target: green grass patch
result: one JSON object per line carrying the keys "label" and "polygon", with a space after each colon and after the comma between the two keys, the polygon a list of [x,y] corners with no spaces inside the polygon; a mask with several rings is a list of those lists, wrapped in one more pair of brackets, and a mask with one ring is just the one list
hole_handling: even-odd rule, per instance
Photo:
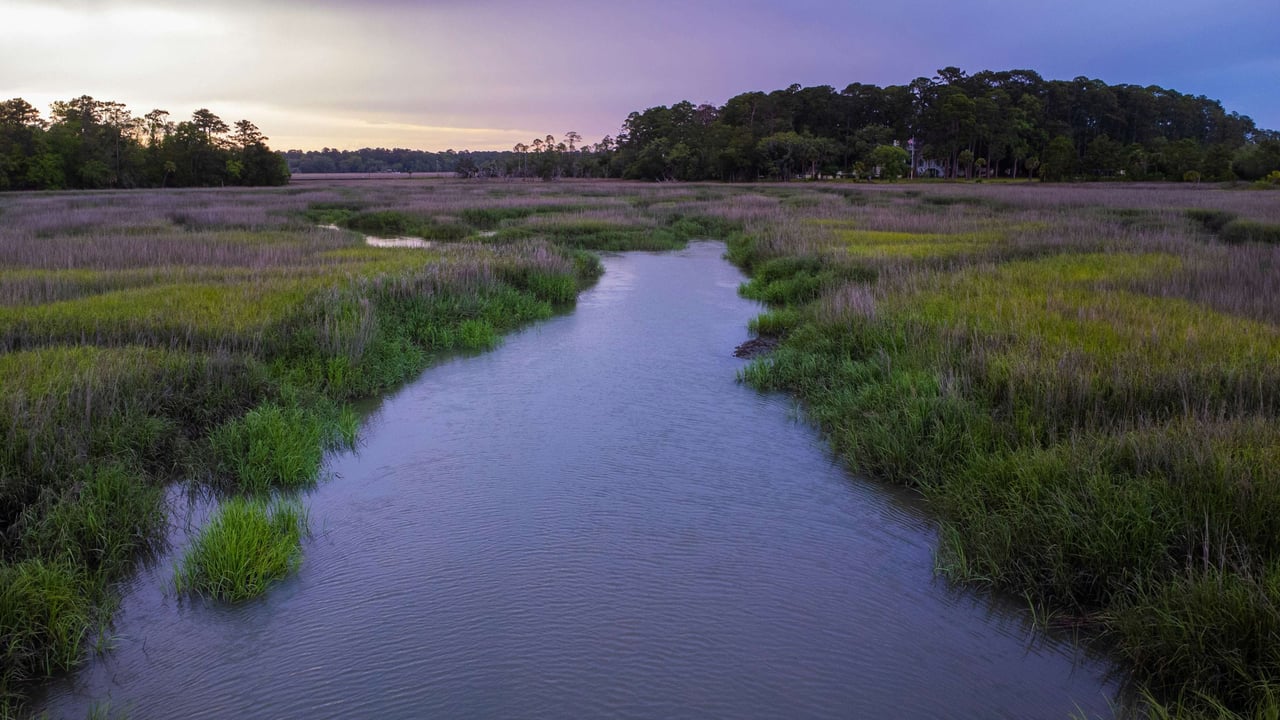
{"label": "green grass patch", "polygon": [[1123,208],[1105,207],[1096,211],[1102,220],[1128,230],[1157,230],[1164,227],[1164,222],[1156,211],[1146,208]]}
{"label": "green grass patch", "polygon": [[36,556],[65,561],[74,567],[86,568],[91,574],[109,578],[122,577],[139,557],[150,551],[166,521],[162,489],[159,484],[120,465],[83,467],[77,474],[76,480],[38,521],[23,525],[22,545]]}
{"label": "green grass patch", "polygon": [[1218,234],[1230,223],[1238,217],[1237,213],[1227,210],[1203,208],[1193,208],[1185,211],[1186,217],[1208,232]]}
{"label": "green grass patch", "polygon": [[14,564],[0,563],[0,713],[19,708],[25,696],[24,689],[29,682],[74,667],[81,658],[83,644],[94,618],[93,604],[97,591],[76,568],[68,563],[33,559]]}
{"label": "green grass patch", "polygon": [[1243,243],[1251,243],[1280,244],[1280,224],[1272,224],[1246,220],[1233,220],[1225,225],[1219,233],[1219,237],[1225,242],[1234,244]]}
{"label": "green grass patch", "polygon": [[266,493],[277,488],[300,488],[316,481],[326,449],[355,443],[356,421],[350,410],[325,410],[312,407],[282,407],[273,403],[267,403],[251,410],[242,417],[231,421],[214,430],[209,438],[221,469],[231,477],[237,488],[253,493]]}
{"label": "green grass patch", "polygon": [[521,207],[476,207],[464,208],[456,214],[458,219],[477,230],[493,230],[517,220],[522,220],[536,215],[563,214],[583,211],[589,207],[585,205],[559,204],[546,204]]}
{"label": "green grass patch", "polygon": [[915,233],[853,229],[837,231],[837,236],[844,249],[851,257],[883,259],[915,259],[942,258],[965,255],[975,255],[998,247],[1003,239],[1003,233],[988,231],[949,234],[931,233]]}
{"label": "green grass patch", "polygon": [[270,503],[261,499],[231,498],[223,503],[207,526],[203,528],[183,556],[175,572],[174,583],[179,592],[226,602],[237,602],[262,595],[271,584],[293,573],[301,564],[301,541],[307,526],[306,514],[300,504],[287,502]]}
{"label": "green grass patch", "polygon": [[348,228],[371,235],[383,237],[415,236],[430,240],[453,241],[461,240],[471,234],[471,230],[460,223],[442,222],[430,217],[420,216],[398,211],[387,210],[358,213],[350,217],[344,225]]}
{"label": "green grass patch", "polygon": [[839,265],[817,256],[779,257],[756,265],[751,281],[743,284],[739,291],[742,296],[772,305],[803,303],[817,298],[823,291],[849,281],[869,282],[876,277],[873,271],[855,266]]}

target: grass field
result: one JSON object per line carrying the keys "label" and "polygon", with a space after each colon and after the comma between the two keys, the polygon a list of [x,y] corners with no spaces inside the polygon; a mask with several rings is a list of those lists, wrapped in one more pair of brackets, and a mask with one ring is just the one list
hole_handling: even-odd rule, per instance
{"label": "grass field", "polygon": [[[1113,644],[1152,699],[1152,713],[1274,717],[1280,703],[1280,424],[1280,248],[1271,241],[1280,222],[1277,193],[1178,185],[793,184],[752,186],[406,180],[371,182],[317,181],[281,189],[0,195],[0,652],[0,710],[15,712],[30,681],[76,665],[94,628],[107,620],[112,587],[164,537],[164,486],[181,479],[229,498],[175,572],[175,585],[207,598],[232,600],[258,592],[302,562],[306,515],[296,493],[316,481],[326,449],[351,444],[357,428],[346,401],[379,393],[412,377],[440,354],[488,350],[513,328],[563,309],[601,272],[592,250],[671,249],[694,237],[720,237],[752,279],[741,291],[771,306],[752,326],[782,343],[742,373],[754,387],[793,393],[852,468],[918,488],[942,523],[938,566],[954,578],[1024,594],[1040,615]],[[236,580],[218,569],[238,553],[272,561]],[[419,238],[424,247],[369,248],[364,234]]]}
{"label": "grass field", "polygon": [[733,257],[754,274],[744,293],[776,305],[755,326],[786,338],[776,352],[749,365],[743,376],[756,387],[794,392],[840,454],[861,471],[919,488],[943,524],[938,567],[957,579],[990,584],[1024,595],[1052,621],[1109,640],[1134,670],[1155,715],[1275,717],[1280,708],[1280,439],[1280,245],[1239,241],[1202,222],[1208,211],[1263,228],[1280,228],[1280,205],[1274,193],[1168,186],[929,185],[868,190],[839,200],[813,188],[801,209],[763,218],[732,246]]}
{"label": "grass field", "polygon": [[[0,195],[0,493],[0,716],[18,711],[30,682],[76,665],[111,605],[111,587],[165,538],[164,486],[179,479],[206,487],[228,498],[175,571],[175,588],[217,600],[237,600],[261,591],[301,561],[301,535],[279,517],[305,512],[287,499],[317,480],[325,450],[354,443],[357,421],[345,402],[379,393],[411,378],[440,354],[491,349],[505,332],[566,308],[600,273],[600,262],[584,248],[675,247],[701,226],[672,229],[652,215],[635,213],[629,200],[607,197],[587,203],[558,189],[533,186],[496,195],[487,187],[421,181],[360,186],[324,185],[261,191],[197,191]],[[427,249],[368,247],[360,231],[421,236],[433,241]],[[272,496],[286,501],[267,512]]]}

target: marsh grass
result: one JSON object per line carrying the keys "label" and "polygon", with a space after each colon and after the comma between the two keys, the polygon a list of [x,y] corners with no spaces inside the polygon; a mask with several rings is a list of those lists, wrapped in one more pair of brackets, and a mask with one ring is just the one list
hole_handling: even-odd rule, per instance
{"label": "marsh grass", "polygon": [[[919,488],[942,519],[938,567],[956,578],[999,586],[1029,597],[1034,606],[1108,639],[1136,672],[1154,714],[1265,717],[1275,713],[1280,673],[1280,537],[1273,519],[1280,516],[1280,392],[1277,253],[1271,246],[1206,244],[1196,231],[1223,232],[1234,223],[1268,223],[1274,211],[1241,193],[1134,187],[1106,196],[1073,188],[1052,195],[1030,187],[984,188],[991,202],[958,201],[955,188],[923,187],[891,204],[860,203],[833,218],[822,205],[807,204],[809,228],[784,215],[761,221],[758,237],[734,240],[730,256],[753,272],[744,294],[777,304],[755,326],[784,333],[787,339],[774,353],[745,367],[742,378],[756,387],[794,392],[840,453],[861,471]],[[877,248],[858,260],[875,273],[861,282],[811,281],[841,266],[831,249],[842,245]],[[959,254],[944,241],[978,232],[987,247]],[[912,252],[881,252],[880,246],[912,248]],[[931,233],[922,218],[942,219]],[[778,279],[797,280],[794,291]]]}
{"label": "marsh grass", "polygon": [[318,477],[325,450],[354,445],[356,432],[356,418],[350,410],[330,407],[282,407],[274,403],[267,403],[213,430],[210,440],[221,470],[231,478],[237,488],[251,493],[264,494],[276,489],[298,489],[314,483]]}
{"label": "marsh grass", "polygon": [[[602,271],[591,250],[674,248],[701,236],[726,240],[727,256],[752,276],[741,292],[771,305],[751,328],[784,339],[773,355],[746,366],[742,377],[757,387],[793,392],[852,467],[920,489],[941,520],[938,566],[955,577],[1013,590],[1043,612],[1108,640],[1146,686],[1154,713],[1268,713],[1277,706],[1276,638],[1280,438],[1280,247],[1267,240],[1280,215],[1272,194],[1180,186],[995,184],[715,186],[572,182],[527,184],[387,181],[253,191],[5,196],[0,240],[0,518],[0,571],[10,579],[6,621],[22,635],[0,685],[12,704],[27,679],[76,662],[111,577],[119,577],[144,553],[156,489],[175,476],[205,477],[260,498],[311,482],[326,446],[350,441],[341,403],[396,386],[443,354],[491,348],[505,332],[568,306]],[[315,228],[320,222],[437,239],[429,250],[368,248],[357,233]],[[240,500],[254,505],[258,529],[274,522],[264,500]],[[126,508],[131,522],[101,522],[106,506]],[[47,610],[71,595],[79,599],[54,622]],[[276,567],[290,568],[289,552],[272,552]]]}
{"label": "marsh grass", "polygon": [[1219,232],[1219,236],[1225,243],[1264,243],[1274,245],[1280,244],[1280,224],[1273,224],[1241,219],[1232,221],[1223,226]]}
{"label": "marsh grass", "polygon": [[184,554],[175,572],[174,583],[178,592],[225,602],[238,602],[263,594],[271,584],[284,578],[297,569],[301,562],[301,541],[307,530],[306,514],[300,503],[235,497],[223,502],[214,517],[200,532]]}
{"label": "marsh grass", "polygon": [[19,683],[47,676],[74,666],[80,659],[88,628],[93,618],[93,588],[87,586],[83,574],[66,562],[31,559],[18,563],[0,565],[0,640],[0,659],[5,667],[4,682],[0,684],[0,712],[16,707],[23,697]]}
{"label": "marsh grass", "polygon": [[6,592],[0,628],[0,714],[17,713],[30,682],[76,663],[95,627],[109,615],[112,583],[128,575],[164,533],[163,487],[187,477],[223,490],[260,497],[314,483],[326,450],[353,442],[356,418],[344,401],[376,394],[407,380],[444,353],[491,349],[505,332],[568,306],[602,271],[596,257],[536,238],[500,243],[446,243],[430,250],[368,248],[356,234],[314,227],[312,213],[382,229],[413,221],[416,230],[447,239],[471,238],[474,225],[514,223],[582,208],[541,188],[496,200],[463,184],[443,188],[418,184],[402,189],[323,187],[278,190],[12,195],[0,199],[0,427],[0,565]]}

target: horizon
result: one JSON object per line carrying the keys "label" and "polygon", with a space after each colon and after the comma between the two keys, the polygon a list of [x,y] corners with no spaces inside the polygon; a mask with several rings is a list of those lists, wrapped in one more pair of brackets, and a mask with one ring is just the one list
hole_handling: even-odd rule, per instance
{"label": "horizon", "polygon": [[136,116],[160,107],[179,120],[204,107],[229,122],[248,118],[281,150],[401,148],[436,152],[510,150],[515,143],[576,130],[588,143],[616,134],[630,112],[685,101],[721,106],[734,95],[792,86],[903,85],[952,65],[966,71],[1029,69],[1052,81],[1084,76],[1108,83],[1154,86],[1220,101],[1226,111],[1250,117],[1262,129],[1280,129],[1280,100],[1269,90],[1280,73],[1280,48],[1267,36],[1280,22],[1280,7],[1244,0],[1230,0],[1210,9],[1187,0],[1171,3],[1138,2],[1122,8],[1092,0],[1066,8],[1026,8],[1004,0],[981,0],[963,8],[928,0],[892,7],[830,3],[709,0],[691,8],[670,2],[625,2],[601,8],[581,0],[556,0],[535,11],[507,0],[468,3],[383,0],[369,3],[284,1],[263,9],[245,0],[211,0],[194,9],[155,0],[3,0],[0,28],[0,99],[23,97],[47,117],[50,103],[85,95],[124,103]]}

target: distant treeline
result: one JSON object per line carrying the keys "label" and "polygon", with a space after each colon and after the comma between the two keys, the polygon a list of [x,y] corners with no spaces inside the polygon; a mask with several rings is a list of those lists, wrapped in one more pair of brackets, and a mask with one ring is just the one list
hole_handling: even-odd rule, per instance
{"label": "distant treeline", "polygon": [[468,156],[475,162],[489,162],[500,157],[505,153],[498,151],[459,152],[452,150],[436,152],[398,148],[365,148],[358,150],[339,150],[325,147],[321,150],[286,150],[284,156],[292,173],[377,173],[381,172],[420,173],[455,172],[460,158]]}
{"label": "distant treeline", "polygon": [[1280,133],[1258,128],[1249,117],[1225,111],[1219,101],[1153,86],[1111,85],[1095,79],[1045,80],[1032,70],[984,71],[971,75],[949,66],[934,77],[886,87],[855,83],[839,91],[829,86],[742,93],[720,106],[682,102],[629,114],[618,135],[589,145],[574,131],[517,144],[509,151],[428,151],[380,148],[271,152],[257,128],[243,119],[231,129],[208,110],[197,110],[190,121],[172,123],[161,109],[135,119],[121,104],[84,97],[54,104],[49,122],[21,98],[0,103],[0,189],[29,189],[283,184],[291,173],[452,172],[464,177],[617,177],[633,179],[743,181],[825,176],[1039,177],[1046,180],[1087,179],[1253,181],[1280,175]]}
{"label": "distant treeline", "polygon": [[1249,117],[1226,112],[1218,101],[1152,86],[1114,85],[1083,77],[1068,81],[1046,80],[1031,70],[985,71],[970,75],[950,66],[933,78],[919,78],[906,85],[882,87],[856,83],[840,91],[827,86],[743,93],[720,107],[683,102],[633,113],[625,120],[610,167],[628,178],[749,180],[754,178],[837,173],[864,175],[887,156],[883,147],[914,148],[916,171],[945,176],[1037,176],[1052,180],[1074,178],[1257,180],[1280,168],[1280,133],[1258,129]]}
{"label": "distant treeline", "polygon": [[283,154],[292,173],[376,173],[380,172],[421,173],[449,172],[464,177],[540,177],[546,179],[561,177],[615,177],[620,176],[611,165],[614,147],[612,139],[607,137],[601,143],[581,145],[581,135],[574,131],[567,131],[559,141],[552,135],[534,139],[529,143],[517,143],[511,151],[450,151],[434,152],[407,149],[367,148],[356,150],[342,150],[327,148],[317,151],[288,150]]}
{"label": "distant treeline", "polygon": [[242,185],[281,185],[289,182],[288,168],[281,156],[267,147],[266,138],[252,122],[243,119],[230,126],[207,109],[197,110],[189,121],[172,122],[167,111],[157,109],[137,118],[123,104],[85,96],[53,103],[49,121],[42,118],[38,110],[20,97],[0,102],[0,190],[31,190]]}
{"label": "distant treeline", "polygon": [[1122,178],[1132,180],[1258,180],[1280,170],[1280,133],[1259,129],[1249,117],[1225,111],[1218,101],[1153,86],[1112,85],[1082,76],[1069,81],[1046,80],[1031,70],[985,71],[971,75],[951,66],[908,84],[884,87],[855,83],[840,91],[824,86],[739,94],[721,106],[683,102],[630,113],[617,137],[586,145],[575,131],[516,144],[511,151],[429,152],[400,149],[289,151],[285,155],[293,172],[454,172],[461,176],[516,177],[621,177],[630,179],[747,181],[766,178],[787,179],[799,176],[844,176],[1039,177],[1045,180]]}

